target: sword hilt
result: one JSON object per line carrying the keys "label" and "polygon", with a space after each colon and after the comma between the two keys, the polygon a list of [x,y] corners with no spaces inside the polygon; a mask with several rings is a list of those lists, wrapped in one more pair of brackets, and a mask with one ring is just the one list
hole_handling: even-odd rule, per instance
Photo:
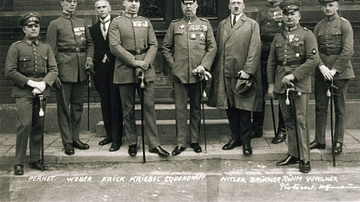
{"label": "sword hilt", "polygon": [[44,97],[41,93],[40,95],[38,95],[40,101],[40,105],[39,116],[43,117],[44,116],[43,103]]}

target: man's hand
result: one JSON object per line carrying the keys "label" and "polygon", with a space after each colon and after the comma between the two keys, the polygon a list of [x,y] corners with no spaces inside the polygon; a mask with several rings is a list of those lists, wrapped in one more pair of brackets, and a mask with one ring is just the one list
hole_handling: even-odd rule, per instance
{"label": "man's hand", "polygon": [[135,71],[135,75],[138,79],[139,78],[144,75],[144,70],[141,68],[136,68]]}
{"label": "man's hand", "polygon": [[55,87],[59,89],[63,88],[62,87],[62,84],[59,78],[57,77],[54,83],[54,87]]}
{"label": "man's hand", "polygon": [[131,63],[131,67],[132,66],[136,68],[141,68],[145,71],[146,71],[148,70],[150,65],[149,64],[148,62],[140,60],[135,60]]}
{"label": "man's hand", "polygon": [[38,88],[34,88],[31,93],[35,96],[41,94],[42,94],[42,90],[41,92]]}
{"label": "man's hand", "polygon": [[268,87],[268,95],[271,99],[275,99],[274,88],[274,84],[272,83],[273,84],[269,84]]}
{"label": "man's hand", "polygon": [[238,74],[240,77],[240,79],[249,79],[250,75],[251,74],[246,73],[246,72],[242,70],[238,72]]}
{"label": "man's hand", "polygon": [[325,65],[321,65],[319,68],[322,74],[326,80],[332,80],[334,75],[335,75],[336,71],[336,69],[335,71],[334,69],[335,73],[331,72],[334,70],[331,70],[327,67]]}
{"label": "man's hand", "polygon": [[86,58],[85,69],[89,75],[93,75],[95,74],[94,67],[92,60],[90,57],[88,57]]}
{"label": "man's hand", "polygon": [[28,80],[27,83],[27,85],[33,88],[37,88],[38,90],[42,92],[44,91],[46,87],[46,83],[44,81],[38,82],[30,80]]}
{"label": "man's hand", "polygon": [[191,72],[195,75],[199,75],[200,78],[200,74],[201,75],[205,74],[205,68],[204,67],[200,65],[201,66],[199,66]]}
{"label": "man's hand", "polygon": [[294,84],[292,82],[295,78],[296,77],[292,74],[285,76],[282,80],[281,82],[283,86],[284,85],[286,87],[290,87],[288,86],[294,87]]}

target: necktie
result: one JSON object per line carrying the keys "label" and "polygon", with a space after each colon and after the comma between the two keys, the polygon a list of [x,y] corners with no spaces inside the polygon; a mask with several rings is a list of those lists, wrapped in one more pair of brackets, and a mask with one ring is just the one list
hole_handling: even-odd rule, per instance
{"label": "necktie", "polygon": [[101,25],[103,25],[101,27],[103,32],[103,36],[105,40],[107,33],[106,27],[106,23],[110,21],[110,19],[106,21],[101,21]]}
{"label": "necktie", "polygon": [[234,26],[235,25],[237,21],[236,20],[236,16],[234,15],[233,21],[232,25]]}

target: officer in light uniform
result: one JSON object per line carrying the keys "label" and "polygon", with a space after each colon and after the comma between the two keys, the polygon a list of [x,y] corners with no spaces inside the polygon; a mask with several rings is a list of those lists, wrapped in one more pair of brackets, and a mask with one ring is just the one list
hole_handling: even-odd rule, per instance
{"label": "officer in light uniform", "polygon": [[[266,6],[260,9],[256,20],[260,27],[261,41],[262,45],[261,60],[262,89],[264,99],[268,88],[266,71],[268,58],[271,44],[276,34],[284,30],[284,24],[282,20],[282,11],[279,6],[281,0],[266,0]],[[263,112],[253,112],[253,119],[252,138],[262,137],[263,133],[263,125],[265,113],[265,99],[263,105]],[[280,107],[279,108],[279,117],[278,130],[275,136],[272,141],[272,143],[277,144],[285,141],[286,137],[286,133],[284,119],[283,119]]]}
{"label": "officer in light uniform", "polygon": [[325,149],[325,135],[327,119],[328,99],[327,92],[332,80],[335,88],[333,94],[335,110],[335,132],[334,136],[335,146],[334,150],[336,154],[340,154],[342,151],[346,120],[346,96],[348,91],[349,79],[355,78],[353,68],[350,59],[354,52],[353,47],[353,32],[352,27],[349,21],[339,16],[337,12],[339,5],[338,1],[330,0],[319,0],[322,10],[325,15],[325,18],[317,24],[314,30],[314,33],[317,39],[320,53],[320,63],[315,72],[315,90],[316,112],[316,122],[315,139],[310,145],[310,149]]}
{"label": "officer in light uniform", "polygon": [[170,69],[169,77],[172,81],[174,86],[175,99],[176,117],[177,147],[173,150],[172,154],[177,155],[186,149],[188,141],[188,131],[187,120],[188,116],[187,109],[187,99],[189,94],[190,102],[190,145],[197,153],[203,151],[198,143],[199,139],[200,115],[201,83],[198,76],[203,77],[210,68],[215,57],[217,49],[212,28],[208,20],[196,17],[196,10],[198,5],[196,0],[182,0],[181,5],[183,13],[183,18],[171,21],[163,42],[163,49],[162,54]]}
{"label": "officer in light uniform", "polygon": [[[11,95],[15,100],[17,111],[17,117],[19,122],[17,128],[15,162],[14,171],[15,175],[23,175],[23,169],[29,137],[30,137],[30,168],[41,170],[43,166],[40,161],[40,152],[42,141],[41,127],[44,124],[40,122],[39,114],[40,104],[38,95],[42,94],[47,97],[50,93],[49,87],[53,84],[57,76],[58,71],[55,58],[49,45],[38,40],[40,28],[40,14],[34,12],[30,12],[23,15],[19,22],[25,35],[24,40],[13,43],[10,47],[7,55],[5,67],[5,73],[15,84],[12,88]],[[44,111],[46,107],[45,101],[43,107]],[[49,169],[45,165],[44,170]]]}
{"label": "officer in light uniform", "polygon": [[[283,11],[283,20],[285,24],[285,29],[283,32],[276,34],[271,46],[267,69],[268,81],[269,86],[268,93],[271,98],[278,97],[281,109],[284,117],[288,139],[288,157],[276,164],[282,166],[296,163],[301,161],[300,172],[308,173],[311,170],[310,163],[309,134],[310,136],[307,120],[308,98],[311,91],[311,73],[319,63],[319,59],[316,40],[312,32],[306,28],[300,26],[299,21],[301,17],[300,12],[300,3],[297,1],[285,1],[280,4],[280,7]],[[286,94],[287,88],[291,88],[292,86],[295,90],[293,102],[288,105],[286,103],[287,98]],[[293,115],[292,104],[296,110],[296,114]],[[300,140],[297,142],[296,134]],[[296,117],[296,124],[293,118]],[[299,153],[297,146],[299,144]],[[296,127],[298,130],[294,131]]]}
{"label": "officer in light uniform", "polygon": [[158,45],[155,33],[151,23],[148,19],[137,15],[140,5],[140,0],[124,0],[123,4],[125,8],[125,12],[124,16],[115,18],[112,22],[109,29],[109,40],[110,50],[116,58],[113,83],[119,84],[120,95],[122,104],[124,125],[125,133],[129,147],[128,152],[131,157],[137,155],[137,137],[135,121],[135,91],[137,90],[140,96],[140,79],[137,78],[143,73],[146,85],[143,91],[144,106],[144,110],[145,133],[148,143],[149,152],[156,153],[160,156],[165,157],[170,154],[160,147],[160,143],[157,133],[156,118],[155,111],[154,82],[156,78],[154,64],[154,60],[157,53]]}
{"label": "officer in light uniform", "polygon": [[94,47],[87,24],[84,19],[78,18],[75,15],[75,11],[77,4],[77,0],[61,0],[60,2],[63,9],[63,12],[59,18],[50,22],[47,32],[46,40],[52,48],[57,61],[59,72],[58,78],[55,83],[56,90],[58,122],[64,148],[65,154],[70,155],[74,154],[74,147],[84,150],[89,149],[89,145],[80,141],[79,137],[85,90],[85,85],[88,78],[87,72],[93,71],[93,64],[92,60],[94,53]]}

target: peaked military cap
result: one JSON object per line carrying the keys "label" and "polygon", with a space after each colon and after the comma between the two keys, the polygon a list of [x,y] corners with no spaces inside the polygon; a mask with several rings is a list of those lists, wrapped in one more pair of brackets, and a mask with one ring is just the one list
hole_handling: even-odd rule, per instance
{"label": "peaked military cap", "polygon": [[181,0],[182,3],[191,3],[196,2],[196,0]]}
{"label": "peaked military cap", "polygon": [[26,13],[20,18],[19,23],[20,26],[25,26],[29,24],[36,24],[40,23],[41,15],[39,13],[35,12],[30,12]]}
{"label": "peaked military cap", "polygon": [[280,3],[279,7],[282,9],[284,15],[285,14],[286,14],[298,11],[300,10],[300,2],[296,0],[286,0],[288,1],[284,1]]}
{"label": "peaked military cap", "polygon": [[319,0],[319,3],[322,4],[331,3],[337,1],[335,2],[339,2],[339,0]]}

